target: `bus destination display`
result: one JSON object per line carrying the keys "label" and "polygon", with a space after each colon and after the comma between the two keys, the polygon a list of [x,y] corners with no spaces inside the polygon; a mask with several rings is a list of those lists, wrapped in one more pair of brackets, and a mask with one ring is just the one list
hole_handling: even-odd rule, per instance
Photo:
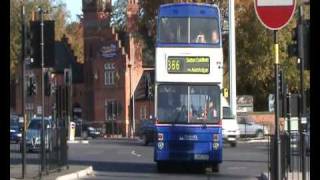
{"label": "bus destination display", "polygon": [[185,74],[208,74],[210,71],[210,59],[209,57],[199,56],[169,56],[167,60],[167,69],[168,73]]}

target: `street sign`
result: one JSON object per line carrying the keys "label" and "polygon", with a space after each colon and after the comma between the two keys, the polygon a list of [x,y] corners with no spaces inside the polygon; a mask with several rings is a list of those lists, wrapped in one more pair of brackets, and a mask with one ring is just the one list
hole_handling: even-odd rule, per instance
{"label": "street sign", "polygon": [[254,5],[257,16],[261,23],[267,28],[271,30],[278,30],[283,28],[289,22],[293,15],[295,10],[296,0],[254,0]]}
{"label": "street sign", "polygon": [[268,103],[269,107],[268,105],[269,109],[268,107],[269,111],[270,112],[274,112],[274,108],[275,100],[274,94],[269,94],[268,99]]}
{"label": "street sign", "polygon": [[40,114],[38,115],[42,114],[42,107],[41,106],[37,106],[37,114]]}

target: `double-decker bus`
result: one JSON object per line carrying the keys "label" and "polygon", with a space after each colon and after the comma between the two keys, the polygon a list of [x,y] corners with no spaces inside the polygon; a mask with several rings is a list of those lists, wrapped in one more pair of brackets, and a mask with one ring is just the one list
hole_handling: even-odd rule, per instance
{"label": "double-decker bus", "polygon": [[220,15],[219,9],[216,5],[192,3],[176,3],[170,4],[160,5],[157,22],[156,60],[155,63],[155,104],[156,132],[157,134],[154,151],[154,159],[157,164],[158,170],[161,171],[170,164],[181,163],[195,165],[200,167],[211,168],[213,172],[219,172],[219,165],[222,161],[222,150],[223,146],[222,137],[221,113],[222,109],[221,102],[221,93],[223,78],[223,55],[221,38]]}

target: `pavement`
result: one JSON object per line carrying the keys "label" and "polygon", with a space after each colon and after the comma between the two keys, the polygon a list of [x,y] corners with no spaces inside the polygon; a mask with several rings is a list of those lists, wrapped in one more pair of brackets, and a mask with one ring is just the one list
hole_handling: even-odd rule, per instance
{"label": "pavement", "polygon": [[93,139],[92,138],[88,138],[86,139],[77,137],[73,140],[68,140],[67,143],[70,144],[88,144],[93,141],[96,142],[103,142],[107,141],[111,143],[113,142],[114,143],[124,142],[129,143],[136,143],[141,141],[140,139],[136,137],[132,138],[123,137],[119,138],[115,137],[109,137],[105,138],[101,137]]}
{"label": "pavement", "polygon": [[[39,174],[39,165],[28,164],[26,168],[26,174],[24,178],[24,180],[35,180],[39,179],[44,180],[66,180],[77,179],[82,177],[91,175],[93,172],[92,166],[76,165],[70,165],[67,167],[65,166],[58,170],[54,170],[50,171],[49,172],[48,174],[44,173],[40,179]],[[10,180],[18,180],[22,179],[21,176],[21,165],[10,165]]]}
{"label": "pavement", "polygon": [[[78,137],[71,141],[69,140],[66,142],[69,144],[88,144],[92,141],[94,140],[96,142],[103,142],[105,141],[117,143],[120,142],[133,143],[142,142],[142,140],[137,137],[131,138],[124,137],[120,138],[102,138],[91,139],[93,138],[86,139],[78,138]],[[238,140],[238,143],[265,143],[269,141],[269,139],[267,138],[262,138],[264,139],[258,138],[242,138]]]}
{"label": "pavement", "polygon": [[[298,172],[297,171],[293,172],[289,172],[286,176],[288,178],[285,178],[289,180],[294,179],[302,179],[302,172]],[[271,180],[270,174],[266,172],[262,172],[264,173],[261,173],[260,180]],[[306,179],[311,179],[310,177],[310,173],[308,172],[306,175]]]}

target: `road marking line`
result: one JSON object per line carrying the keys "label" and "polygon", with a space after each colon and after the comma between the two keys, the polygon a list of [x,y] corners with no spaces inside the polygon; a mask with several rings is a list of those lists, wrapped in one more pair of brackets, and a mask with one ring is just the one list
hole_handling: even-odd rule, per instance
{"label": "road marking line", "polygon": [[133,149],[131,152],[132,155],[139,157],[141,157],[141,154],[137,154]]}

